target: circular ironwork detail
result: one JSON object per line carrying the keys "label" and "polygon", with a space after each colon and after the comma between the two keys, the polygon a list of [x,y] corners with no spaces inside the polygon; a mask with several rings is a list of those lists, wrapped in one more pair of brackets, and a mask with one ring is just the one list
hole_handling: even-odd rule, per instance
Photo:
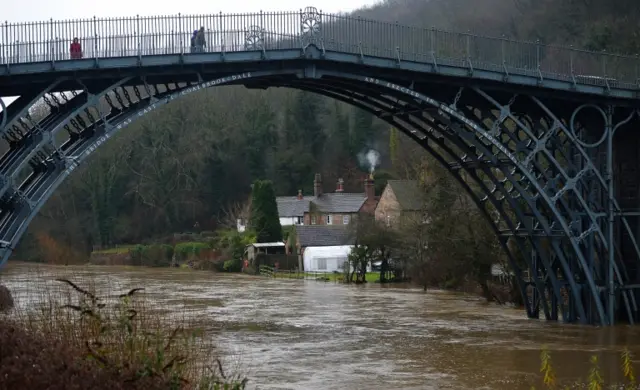
{"label": "circular ironwork detail", "polygon": [[245,32],[245,50],[261,50],[265,48],[264,43],[265,30],[262,27],[253,25],[248,28]]}
{"label": "circular ironwork detail", "polygon": [[322,23],[322,16],[320,12],[314,7],[306,7],[301,14],[301,29],[302,35],[308,38],[312,38],[319,37],[321,33]]}

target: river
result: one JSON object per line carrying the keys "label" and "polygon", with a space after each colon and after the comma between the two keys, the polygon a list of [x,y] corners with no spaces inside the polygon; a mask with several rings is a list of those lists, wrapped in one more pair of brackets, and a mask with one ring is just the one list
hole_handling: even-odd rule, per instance
{"label": "river", "polygon": [[277,279],[164,268],[145,268],[94,266],[54,266],[11,263],[0,274],[1,282],[11,289],[18,306],[28,307],[54,285],[53,278],[66,277],[78,281],[92,280],[98,289],[125,292],[132,287],[144,287],[155,304],[168,310],[197,315],[217,345],[223,359],[249,375],[251,389],[489,389],[522,390],[540,385],[540,350],[542,345],[548,345],[559,379],[585,378],[588,373],[590,355],[598,354],[605,379],[621,380],[620,351],[627,345],[635,356],[640,356],[640,327],[618,326],[611,328],[556,324],[540,320],[528,320],[522,310],[486,304],[478,298],[456,293],[371,284],[364,286],[349,286],[328,282]]}

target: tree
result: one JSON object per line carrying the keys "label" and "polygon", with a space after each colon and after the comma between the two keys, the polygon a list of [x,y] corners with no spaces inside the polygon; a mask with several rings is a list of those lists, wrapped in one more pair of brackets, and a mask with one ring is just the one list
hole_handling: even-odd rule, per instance
{"label": "tree", "polygon": [[398,247],[399,239],[398,233],[389,227],[385,223],[375,220],[372,216],[362,215],[350,225],[352,230],[351,234],[355,236],[356,244],[349,259],[356,273],[356,282],[365,282],[366,270],[367,265],[378,261],[381,263],[380,272],[380,282],[385,283],[389,280],[390,264],[390,260],[392,255]]}
{"label": "tree", "polygon": [[279,219],[275,194],[271,181],[256,180],[253,184],[251,206],[251,220],[250,227],[257,233],[257,242],[273,242],[282,241],[282,228]]}
{"label": "tree", "polygon": [[374,141],[375,136],[375,132],[373,119],[374,119],[373,115],[368,112],[358,108],[353,108],[353,115],[352,126],[350,134],[350,146],[349,150],[352,155],[355,155],[366,147],[371,147]]}

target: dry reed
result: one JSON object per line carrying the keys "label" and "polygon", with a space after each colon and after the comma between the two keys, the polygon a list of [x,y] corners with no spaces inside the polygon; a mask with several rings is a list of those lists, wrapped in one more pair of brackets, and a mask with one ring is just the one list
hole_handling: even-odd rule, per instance
{"label": "dry reed", "polygon": [[71,389],[75,388],[112,389],[192,389],[197,390],[244,389],[247,379],[226,374],[220,361],[215,355],[215,349],[211,342],[187,320],[182,321],[153,309],[142,288],[136,288],[115,296],[99,296],[93,283],[77,284],[67,279],[58,279],[59,288],[42,290],[39,303],[28,309],[18,308],[0,318],[0,388],[40,388],[38,384],[60,384],[49,388]]}

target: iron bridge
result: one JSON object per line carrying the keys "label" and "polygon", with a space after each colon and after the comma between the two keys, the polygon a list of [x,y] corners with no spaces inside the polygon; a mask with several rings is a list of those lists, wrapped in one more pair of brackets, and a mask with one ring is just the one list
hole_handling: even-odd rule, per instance
{"label": "iron bridge", "polygon": [[[352,104],[381,118],[421,145],[451,172],[486,216],[509,260],[529,317],[577,323],[611,325],[619,321],[634,323],[639,320],[640,280],[640,171],[640,137],[632,131],[639,128],[640,64],[638,58],[429,29],[328,14],[309,7],[296,12],[148,17],[0,24],[0,97],[18,97],[9,104],[1,103],[0,132],[3,142],[0,160],[0,264],[4,264],[39,210],[60,184],[101,145],[137,119],[181,97],[202,89],[225,85],[243,85],[250,88],[287,87],[316,93]],[[190,36],[201,27],[207,45],[191,48]],[[82,55],[69,53],[72,39],[78,38]]]}

